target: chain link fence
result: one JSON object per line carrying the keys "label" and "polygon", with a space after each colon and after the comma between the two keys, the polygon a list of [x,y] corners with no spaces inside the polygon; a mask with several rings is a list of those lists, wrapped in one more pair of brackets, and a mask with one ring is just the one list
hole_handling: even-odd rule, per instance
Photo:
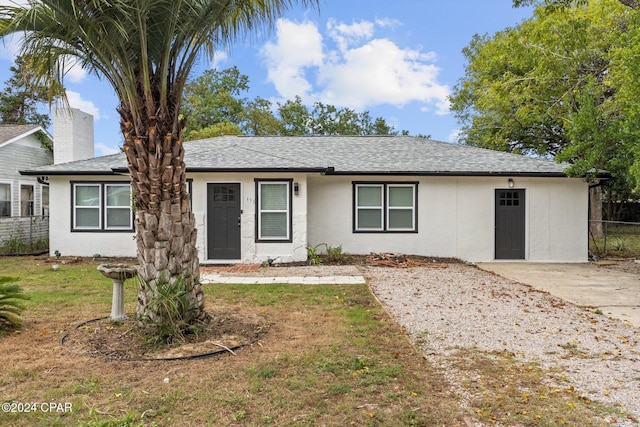
{"label": "chain link fence", "polygon": [[21,217],[0,217],[0,255],[30,255],[46,253],[49,249],[49,216],[23,216]]}
{"label": "chain link fence", "polygon": [[590,221],[589,234],[589,249],[592,254],[603,256],[610,256],[630,258],[640,258],[640,223],[636,222],[612,221]]}

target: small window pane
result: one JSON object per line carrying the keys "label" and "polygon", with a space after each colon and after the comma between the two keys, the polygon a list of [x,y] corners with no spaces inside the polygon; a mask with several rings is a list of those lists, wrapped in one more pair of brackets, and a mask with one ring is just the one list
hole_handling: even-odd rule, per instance
{"label": "small window pane", "polygon": [[285,183],[263,183],[259,186],[261,191],[260,198],[260,210],[287,210],[287,191],[288,185]]}
{"label": "small window pane", "polygon": [[414,202],[413,187],[401,187],[389,186],[389,206],[394,207],[413,207]]}
{"label": "small window pane", "polygon": [[11,184],[0,184],[0,216],[11,216]]}
{"label": "small window pane", "polygon": [[395,209],[389,211],[389,229],[413,229],[413,211],[404,209]]}
{"label": "small window pane", "polygon": [[41,191],[42,197],[42,202],[41,200],[42,208],[42,214],[46,216],[50,215],[49,214],[49,186],[43,186],[42,189],[42,193]]}
{"label": "small window pane", "polygon": [[382,186],[357,186],[357,206],[362,207],[367,206],[378,207],[382,207]]}
{"label": "small window pane", "polygon": [[93,208],[76,208],[76,226],[79,227],[95,228],[99,227],[99,209]]}
{"label": "small window pane", "polygon": [[278,238],[287,239],[287,216],[286,212],[279,213],[269,212],[263,212],[261,215],[261,238]]}
{"label": "small window pane", "polygon": [[10,193],[11,188],[10,184],[0,184],[0,201],[10,201],[11,199],[11,191]]}
{"label": "small window pane", "polygon": [[127,227],[127,228],[131,226],[131,216],[130,209],[126,208],[107,208],[107,217],[106,221],[107,225],[107,228],[118,227],[118,228]]}
{"label": "small window pane", "polygon": [[91,185],[93,186],[84,186],[78,185],[75,189],[75,202],[76,206],[99,206],[100,196],[99,186]]}
{"label": "small window pane", "polygon": [[106,188],[107,206],[131,206],[131,201],[130,199],[131,195],[130,188],[128,185],[118,186],[108,185]]}
{"label": "small window pane", "polygon": [[358,229],[375,229],[377,230],[382,229],[382,209],[358,209],[358,223],[357,225]]}

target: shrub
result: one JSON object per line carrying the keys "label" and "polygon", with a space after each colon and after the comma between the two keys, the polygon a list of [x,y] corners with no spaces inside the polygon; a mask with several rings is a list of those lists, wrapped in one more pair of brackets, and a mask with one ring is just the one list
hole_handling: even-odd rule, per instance
{"label": "shrub", "polygon": [[333,247],[327,244],[326,246],[327,258],[327,262],[332,263],[343,264],[346,260],[346,255],[342,249],[342,245],[337,246]]}
{"label": "shrub", "polygon": [[154,313],[153,318],[141,319],[146,323],[152,326],[154,330],[147,342],[151,345],[157,345],[179,341],[189,334],[199,332],[205,326],[197,319],[198,311],[196,305],[190,298],[189,290],[185,288],[182,276],[173,282],[162,277],[156,282],[156,289],[148,303],[149,312]]}
{"label": "shrub", "polygon": [[9,277],[0,277],[0,322],[7,324],[15,328],[21,326],[21,321],[19,316],[24,309],[23,301],[29,299],[28,295],[23,294],[23,290],[20,286],[10,283],[17,281],[17,278]]}

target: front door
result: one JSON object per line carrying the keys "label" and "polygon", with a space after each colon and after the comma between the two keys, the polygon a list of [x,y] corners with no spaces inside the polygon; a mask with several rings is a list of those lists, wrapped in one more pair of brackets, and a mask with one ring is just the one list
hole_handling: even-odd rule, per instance
{"label": "front door", "polygon": [[495,192],[496,205],[495,210],[495,259],[525,259],[525,189],[497,189]]}
{"label": "front door", "polygon": [[207,187],[207,255],[208,259],[241,259],[241,250],[240,217],[241,213],[240,204],[240,183],[210,183]]}

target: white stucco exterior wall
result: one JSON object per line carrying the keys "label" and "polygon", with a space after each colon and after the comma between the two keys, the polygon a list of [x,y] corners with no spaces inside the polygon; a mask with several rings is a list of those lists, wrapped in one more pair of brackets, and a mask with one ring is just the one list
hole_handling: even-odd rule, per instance
{"label": "white stucco exterior wall", "polygon": [[[188,175],[192,182],[192,204],[197,223],[199,258],[202,263],[261,262],[271,258],[280,262],[303,261],[307,259],[307,247],[325,243],[335,246],[341,245],[345,253],[366,254],[373,252],[398,252],[408,254],[439,257],[453,257],[472,262],[494,261],[495,189],[507,189],[507,177],[351,177],[310,175],[299,173],[266,173],[257,175],[246,173],[199,173]],[[545,262],[586,262],[588,251],[588,185],[580,179],[560,178],[529,178],[515,177],[515,188],[526,190],[525,209],[526,221],[525,260]],[[418,233],[353,233],[353,181],[392,182],[418,182]],[[90,256],[96,253],[106,256],[136,256],[134,232],[71,232],[71,181],[127,181],[127,176],[100,177],[90,176],[59,177],[51,176],[51,220],[50,243],[51,253],[57,250],[68,256]],[[207,259],[207,187],[208,183],[239,183],[241,190],[241,258],[237,260]],[[292,195],[292,242],[256,242],[256,178],[291,180],[299,186],[299,193]]]}
{"label": "white stucco exterior wall", "polygon": [[[361,254],[384,251],[437,257],[453,257],[472,262],[494,261],[495,190],[507,188],[507,177],[365,177],[347,177],[325,176],[309,178],[309,244],[327,243],[333,246],[341,245],[346,253]],[[580,179],[560,178],[516,178],[514,188],[526,190],[526,224],[525,261],[586,262],[588,253],[587,229],[588,219],[588,185]],[[418,233],[353,233],[353,205],[352,181],[418,182]]]}
{"label": "white stucco exterior wall", "polygon": [[[197,220],[199,257],[201,262],[220,263],[246,262],[261,263],[270,258],[280,262],[303,261],[307,259],[306,245],[307,241],[307,178],[305,174],[269,173],[260,174],[236,173],[217,174],[202,173],[187,177],[193,178],[192,191],[192,207]],[[209,259],[207,255],[207,186],[211,183],[239,183],[241,194],[241,258],[237,260],[223,260]],[[299,193],[292,195],[292,217],[291,242],[276,243],[272,242],[256,242],[256,186],[255,179],[272,179],[291,180],[299,186]]]}

